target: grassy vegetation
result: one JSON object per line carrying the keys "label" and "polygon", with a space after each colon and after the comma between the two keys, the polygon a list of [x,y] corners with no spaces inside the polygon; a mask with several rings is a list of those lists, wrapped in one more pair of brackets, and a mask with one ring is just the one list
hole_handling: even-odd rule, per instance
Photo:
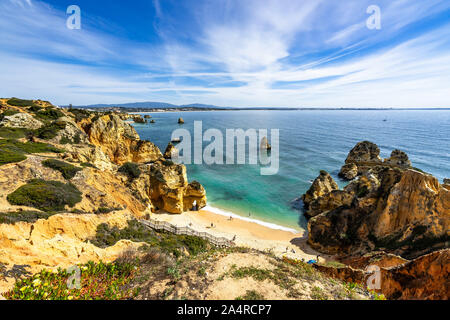
{"label": "grassy vegetation", "polygon": [[23,153],[11,151],[11,150],[3,148],[2,149],[0,145],[0,166],[9,163],[14,163],[22,161],[26,159],[26,157]]}
{"label": "grassy vegetation", "polygon": [[74,139],[70,139],[64,136],[62,136],[59,142],[61,144],[79,144],[81,142],[81,138],[79,133],[72,138]]}
{"label": "grassy vegetation", "polygon": [[89,167],[97,169],[98,168],[94,165],[88,162],[84,162],[80,164],[80,166],[85,167]]}
{"label": "grassy vegetation", "polygon": [[219,281],[224,279],[226,276],[237,279],[242,279],[247,277],[252,278],[257,281],[263,281],[268,280],[272,282],[278,286],[288,291],[288,295],[292,297],[298,297],[301,295],[295,287],[296,281],[292,279],[298,279],[305,278],[305,275],[298,269],[293,267],[289,267],[285,262],[279,262],[274,269],[263,269],[252,266],[250,267],[242,267],[238,268],[234,264],[229,271],[218,278]]}
{"label": "grassy vegetation", "polygon": [[34,104],[33,100],[28,100],[16,98],[15,99],[14,97],[8,100],[7,99],[7,104],[11,105],[12,106],[25,107],[34,105]]}
{"label": "grassy vegetation", "polygon": [[43,120],[56,120],[59,118],[64,116],[64,114],[59,110],[54,108],[50,108],[50,107],[36,112],[36,117],[37,117]]}
{"label": "grassy vegetation", "polygon": [[73,284],[75,284],[74,276],[75,271],[69,273],[67,270],[59,269],[55,272],[44,270],[33,276],[16,282],[14,288],[6,293],[4,297],[11,300],[118,300],[136,297],[137,291],[127,288],[127,284],[134,278],[138,271],[136,263],[124,263],[119,261],[112,263],[100,263],[89,262],[84,265],[78,265],[80,272],[80,285],[78,289],[76,286],[69,286],[71,279]]}
{"label": "grassy vegetation", "polygon": [[168,253],[172,254],[176,257],[180,257],[185,249],[190,253],[188,254],[196,255],[207,250],[209,246],[208,242],[202,238],[185,235],[176,235],[168,233],[154,231],[147,228],[137,221],[133,220],[129,220],[127,228],[121,229],[115,227],[111,227],[107,224],[102,224],[97,227],[96,236],[89,241],[97,246],[102,248],[114,245],[117,241],[124,239],[128,239],[135,242],[146,242],[149,246],[157,247]]}
{"label": "grassy vegetation", "polygon": [[75,121],[78,122],[84,119],[89,118],[91,112],[90,112],[86,110],[73,108],[70,108],[67,110],[75,116]]}
{"label": "grassy vegetation", "polygon": [[30,107],[29,106],[28,111],[35,113],[42,110],[44,108],[37,105],[34,105]]}
{"label": "grassy vegetation", "polygon": [[236,268],[236,266],[232,266],[229,275],[233,278],[241,279],[246,277],[250,277],[258,281],[262,281],[273,278],[272,271],[270,270],[257,268],[252,266],[253,267],[246,267]]}
{"label": "grassy vegetation", "polygon": [[0,127],[0,137],[7,139],[17,139],[26,137],[29,134],[30,130],[25,128],[14,128],[4,127]]}
{"label": "grassy vegetation", "polygon": [[48,159],[44,161],[43,160],[42,164],[47,167],[51,168],[58,171],[62,174],[64,178],[69,180],[75,176],[77,172],[82,170],[82,168],[77,167],[63,161],[58,160],[54,159]]}
{"label": "grassy vegetation", "polygon": [[245,294],[242,296],[237,297],[235,300],[264,300],[264,296],[258,293],[257,291],[253,290],[247,290]]}
{"label": "grassy vegetation", "polygon": [[138,165],[134,163],[128,162],[127,162],[118,169],[118,172],[124,173],[126,175],[131,179],[133,180],[139,177],[141,173],[141,170],[140,170]]}
{"label": "grassy vegetation", "polygon": [[328,267],[339,268],[345,267],[346,265],[337,261],[327,261],[323,264]]}
{"label": "grassy vegetation", "polygon": [[63,151],[54,147],[50,145],[42,143],[35,143],[31,142],[23,143],[13,139],[0,139],[0,165],[3,165],[9,163],[19,162],[25,160],[26,158],[25,154],[40,153],[45,153],[52,152],[59,153]]}
{"label": "grassy vegetation", "polygon": [[314,286],[311,291],[311,298],[315,300],[328,300],[327,296],[321,288],[317,286]]}
{"label": "grassy vegetation", "polygon": [[66,125],[66,123],[62,121],[55,121],[38,129],[34,132],[37,137],[46,140],[52,139],[52,138],[56,137],[59,131],[65,129]]}
{"label": "grassy vegetation", "polygon": [[33,207],[43,211],[49,212],[62,211],[66,205],[72,207],[77,203],[81,201],[81,193],[75,186],[70,183],[66,184],[56,181],[47,181],[40,179],[35,179],[30,181],[26,184],[20,187],[12,193],[7,196],[8,202],[13,205],[21,205]]}
{"label": "grassy vegetation", "polygon": [[32,223],[38,220],[39,219],[46,219],[53,215],[54,213],[45,212],[29,211],[16,211],[18,212],[14,212],[0,213],[0,224],[14,224],[18,222],[27,222]]}

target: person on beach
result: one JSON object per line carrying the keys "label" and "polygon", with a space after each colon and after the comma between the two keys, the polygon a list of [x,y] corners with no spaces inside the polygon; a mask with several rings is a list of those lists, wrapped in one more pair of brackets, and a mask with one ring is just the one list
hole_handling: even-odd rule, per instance
{"label": "person on beach", "polygon": [[236,236],[235,234],[232,240],[233,241],[235,241],[236,240]]}

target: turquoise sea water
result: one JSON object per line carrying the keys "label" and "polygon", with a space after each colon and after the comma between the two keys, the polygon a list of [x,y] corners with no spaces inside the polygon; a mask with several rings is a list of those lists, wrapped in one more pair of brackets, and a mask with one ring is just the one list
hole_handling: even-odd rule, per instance
{"label": "turquoise sea water", "polygon": [[[336,176],[351,148],[358,142],[364,140],[372,141],[380,147],[382,159],[388,157],[393,149],[397,148],[407,152],[414,166],[434,175],[442,182],[443,178],[450,177],[450,111],[394,110],[385,111],[322,110],[318,111],[222,111],[151,113],[152,117],[157,122],[153,124],[133,124],[142,139],[147,139],[155,143],[163,152],[171,138],[172,131],[178,128],[188,129],[193,137],[193,125],[196,120],[202,121],[203,129],[216,128],[222,131],[225,136],[225,129],[280,129],[280,168],[278,174],[269,176],[260,176],[260,167],[253,165],[187,165],[189,180],[198,180],[207,189],[208,205],[247,217],[251,213],[251,218],[299,230],[305,228],[306,222],[300,210],[292,207],[292,201],[306,191],[322,169],[328,171],[342,187],[346,184]],[[183,117],[185,124],[180,126],[177,122],[178,117]]]}

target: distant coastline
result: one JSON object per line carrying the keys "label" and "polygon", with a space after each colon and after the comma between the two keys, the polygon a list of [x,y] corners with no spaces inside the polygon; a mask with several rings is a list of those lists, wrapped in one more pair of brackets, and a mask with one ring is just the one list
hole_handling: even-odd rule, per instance
{"label": "distant coastline", "polygon": [[[110,112],[135,113],[151,113],[176,112],[223,111],[420,111],[450,111],[450,108],[331,108],[309,108],[265,107],[246,108],[234,107],[191,107],[181,106],[161,108],[147,107],[135,107],[113,106],[99,106],[95,105],[93,106],[72,106],[72,108],[86,109],[91,111]],[[70,106],[60,106],[63,108],[70,108]]]}

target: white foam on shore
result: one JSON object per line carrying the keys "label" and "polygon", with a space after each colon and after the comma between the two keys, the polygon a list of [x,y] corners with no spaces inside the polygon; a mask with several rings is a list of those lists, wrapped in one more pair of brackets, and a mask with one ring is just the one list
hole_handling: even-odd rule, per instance
{"label": "white foam on shore", "polygon": [[302,231],[282,226],[276,224],[263,221],[242,216],[229,211],[224,210],[214,207],[208,205],[201,209],[212,213],[224,216],[231,217],[245,221],[258,224],[268,228],[285,231],[290,232],[296,234]]}

